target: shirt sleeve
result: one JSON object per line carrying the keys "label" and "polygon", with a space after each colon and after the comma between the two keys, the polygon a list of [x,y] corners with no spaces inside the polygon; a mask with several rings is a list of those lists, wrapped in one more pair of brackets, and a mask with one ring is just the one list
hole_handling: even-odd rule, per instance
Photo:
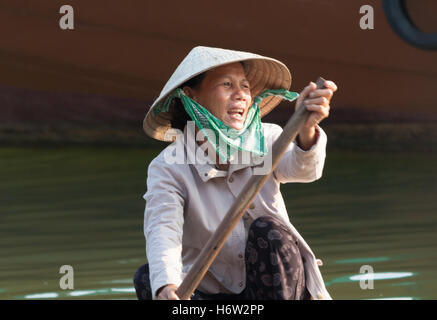
{"label": "shirt sleeve", "polygon": [[144,218],[144,232],[146,240],[146,252],[149,265],[152,294],[153,299],[156,299],[156,291],[161,287],[167,284],[174,284],[178,286],[182,283],[182,240],[184,217],[184,202],[185,194],[184,185],[177,173],[177,165],[169,166],[158,156],[149,165],[147,181],[147,191],[144,197],[146,204]]}
{"label": "shirt sleeve", "polygon": [[[327,136],[321,127],[317,126],[316,128],[318,137],[316,143],[307,151],[302,150],[295,142],[290,143],[286,151],[275,169],[273,173],[276,178],[280,183],[299,182],[312,182],[318,179],[322,176],[326,155]],[[276,124],[267,129],[269,131],[269,139],[272,146],[273,144],[282,132],[282,128]]]}

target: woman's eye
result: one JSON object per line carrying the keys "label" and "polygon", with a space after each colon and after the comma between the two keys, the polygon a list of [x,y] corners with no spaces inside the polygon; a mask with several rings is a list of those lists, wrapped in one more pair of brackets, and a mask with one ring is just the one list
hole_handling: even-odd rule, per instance
{"label": "woman's eye", "polygon": [[224,82],[223,84],[226,86],[231,86],[231,83],[229,82]]}

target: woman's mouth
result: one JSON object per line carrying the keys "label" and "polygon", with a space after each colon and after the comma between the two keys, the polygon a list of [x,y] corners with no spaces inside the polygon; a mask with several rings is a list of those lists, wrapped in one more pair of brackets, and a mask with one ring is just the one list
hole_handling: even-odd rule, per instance
{"label": "woman's mouth", "polygon": [[238,121],[243,120],[244,109],[242,108],[233,108],[235,109],[231,109],[227,112],[231,119],[240,120]]}

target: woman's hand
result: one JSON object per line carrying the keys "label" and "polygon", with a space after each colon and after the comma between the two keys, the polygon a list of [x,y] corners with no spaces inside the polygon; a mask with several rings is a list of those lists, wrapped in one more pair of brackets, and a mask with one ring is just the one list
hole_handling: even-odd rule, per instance
{"label": "woman's hand", "polygon": [[176,291],[178,288],[176,285],[170,284],[163,287],[158,290],[158,294],[157,299],[160,300],[180,300],[178,296],[176,295]]}
{"label": "woman's hand", "polygon": [[321,121],[329,116],[330,108],[330,102],[335,91],[337,91],[337,87],[335,83],[327,80],[324,84],[325,88],[321,89],[317,89],[316,83],[312,82],[302,90],[296,104],[296,109],[303,104],[306,106],[307,110],[311,111],[310,115],[299,133],[297,141],[299,145],[302,149],[307,150],[316,142],[316,133],[315,126],[319,124]]}

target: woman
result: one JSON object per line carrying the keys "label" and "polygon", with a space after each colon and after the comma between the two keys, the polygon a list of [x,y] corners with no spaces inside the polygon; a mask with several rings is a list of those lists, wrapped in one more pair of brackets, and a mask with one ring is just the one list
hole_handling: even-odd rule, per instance
{"label": "woman", "polygon": [[[283,99],[293,100],[299,95],[287,91],[291,84],[291,76],[287,67],[277,60],[246,52],[196,46],[178,67],[150,109],[144,121],[144,131],[152,137],[161,140],[176,140],[150,163],[148,171],[144,226],[148,264],[141,266],[133,277],[138,299],[178,299],[176,290],[203,247],[215,230],[249,178],[268,162],[269,151],[282,130],[278,125],[261,123],[261,117],[268,113]],[[315,83],[310,83],[301,93],[296,103],[297,108],[303,103],[311,113],[299,134],[296,143],[292,143],[242,219],[235,228],[201,282],[191,299],[331,299],[325,287],[313,253],[305,241],[290,222],[279,188],[280,183],[293,182],[311,182],[321,177],[324,163],[327,136],[317,124],[329,115],[330,100],[337,87],[332,81],[325,81],[325,89],[316,89]],[[175,137],[173,128],[184,130]],[[193,120],[195,125],[190,127],[186,120]]]}

